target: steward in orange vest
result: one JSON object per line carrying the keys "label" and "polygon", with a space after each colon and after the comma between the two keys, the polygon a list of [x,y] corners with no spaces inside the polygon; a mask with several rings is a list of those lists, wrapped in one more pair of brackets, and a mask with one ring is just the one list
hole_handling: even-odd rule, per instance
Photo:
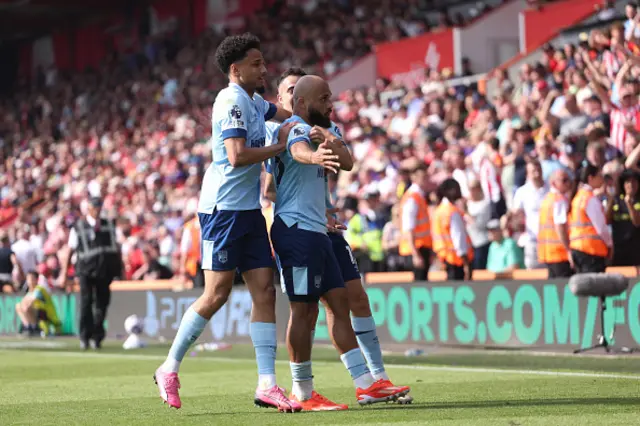
{"label": "steward in orange vest", "polygon": [[442,182],[438,189],[438,198],[440,202],[434,213],[433,226],[433,250],[445,267],[448,280],[471,280],[471,265],[474,255],[472,244],[466,230],[462,212],[454,203],[461,198],[461,187],[455,179],[450,178]]}
{"label": "steward in orange vest", "polygon": [[184,224],[183,233],[180,250],[181,250],[181,264],[184,275],[193,281],[194,287],[200,287],[204,286],[204,277],[201,266],[201,235],[199,219],[196,214],[189,221]]}
{"label": "steward in orange vest", "polygon": [[580,174],[582,185],[577,192],[571,204],[571,212],[569,218],[569,241],[576,272],[581,273],[604,272],[607,265],[607,260],[613,253],[612,239],[607,226],[604,210],[601,201],[594,195],[593,190],[602,186],[604,182],[601,170],[596,166],[589,164],[582,169]]}
{"label": "steward in orange vest", "polygon": [[568,225],[568,218],[569,202],[565,194],[570,192],[572,183],[566,170],[556,170],[551,177],[551,190],[546,196],[541,204],[539,216],[539,230],[537,240],[538,262],[547,266],[549,279],[573,276],[573,262],[570,255]]}
{"label": "steward in orange vest", "polygon": [[410,259],[416,281],[427,281],[431,258],[432,248],[431,225],[429,214],[429,208],[424,189],[428,178],[425,166],[418,166],[411,174],[412,184],[404,194],[400,201],[400,216],[401,236],[399,244],[399,255]]}

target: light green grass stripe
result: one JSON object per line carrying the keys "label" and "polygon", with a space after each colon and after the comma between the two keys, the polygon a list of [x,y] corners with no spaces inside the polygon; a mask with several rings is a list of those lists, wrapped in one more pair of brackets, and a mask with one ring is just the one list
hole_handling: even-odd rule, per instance
{"label": "light green grass stripe", "polygon": [[[636,380],[640,380],[640,375],[634,375],[610,374],[604,373],[552,371],[512,369],[481,368],[469,367],[455,367],[420,365],[388,364],[384,368],[391,369],[414,370],[442,372],[504,374],[545,376],[558,377],[595,378],[617,379]],[[153,360],[164,361],[165,357],[160,355],[124,354],[86,353],[75,352],[45,351],[39,351],[38,354],[51,356],[85,358],[90,357],[96,358],[117,359],[128,358],[138,360]],[[216,357],[190,357],[189,360],[196,360],[201,361],[235,363],[248,361],[247,359]],[[331,365],[336,363],[327,361],[314,361],[314,365]],[[16,353],[16,351],[6,350],[0,349],[0,353]],[[288,364],[288,361],[277,360],[278,364]]]}

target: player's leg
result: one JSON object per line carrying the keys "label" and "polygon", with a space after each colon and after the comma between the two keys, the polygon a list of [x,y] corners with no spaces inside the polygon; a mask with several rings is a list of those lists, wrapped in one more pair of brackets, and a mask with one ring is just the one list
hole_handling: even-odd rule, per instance
{"label": "player's leg", "polygon": [[309,288],[313,286],[315,276],[320,276],[310,269],[304,268],[286,268],[283,272],[290,302],[290,315],[287,333],[287,344],[290,356],[290,365],[293,383],[290,399],[300,404],[304,411],[334,411],[347,410],[347,406],[343,404],[337,404],[315,391],[313,380],[311,356],[313,323],[308,320],[317,316],[318,308],[318,297],[313,290],[306,291],[306,295],[301,294],[300,288]]}
{"label": "player's leg", "polygon": [[239,268],[251,294],[252,300],[252,307],[250,329],[250,334],[255,351],[259,377],[254,399],[257,406],[276,408],[280,411],[295,412],[303,409],[297,403],[288,399],[276,382],[275,366],[277,343],[277,334],[275,320],[275,295],[273,261],[271,254],[271,248],[264,218],[261,212],[257,210],[250,212],[246,212],[244,219],[251,230],[242,240],[242,249],[243,255]]}
{"label": "player's leg", "polygon": [[327,309],[327,323],[334,345],[340,354],[343,362],[353,378],[358,402],[364,404],[394,400],[405,395],[410,391],[408,387],[395,387],[387,380],[376,380],[371,373],[360,348],[350,318],[350,303],[348,291],[343,287],[342,274],[340,267],[332,246],[330,246],[325,267],[326,288],[328,292],[323,295],[323,302]]}
{"label": "player's leg", "polygon": [[290,317],[287,333],[287,344],[290,356],[290,365],[293,381],[292,392],[288,399],[298,404],[305,411],[331,411],[347,409],[347,406],[333,403],[314,391],[311,361],[311,350],[312,344],[311,331],[314,325],[309,320],[313,313],[317,313],[319,296],[322,290],[320,284],[322,277],[324,262],[322,258],[323,254],[318,254],[314,243],[318,237],[324,235],[313,232],[297,229],[297,226],[287,227],[281,219],[276,217],[271,233],[278,258],[281,271],[282,286],[290,301]]}
{"label": "player's leg", "polygon": [[202,249],[205,284],[203,293],[187,310],[183,316],[165,362],[157,369],[154,378],[158,386],[162,399],[172,407],[181,408],[181,403],[178,393],[179,385],[178,372],[182,361],[189,348],[198,338],[211,318],[226,302],[231,291],[236,268],[239,262],[239,252],[234,245],[235,238],[231,212],[222,212],[218,211],[211,214],[200,214],[200,218],[202,233]]}
{"label": "player's leg", "polygon": [[[368,297],[364,288],[356,260],[346,240],[339,234],[330,234],[333,250],[337,260],[347,289],[352,325],[361,349],[373,376],[377,380],[385,380],[390,382],[384,367],[381,348],[377,335],[375,322],[373,318]],[[398,398],[397,402],[404,404],[412,402],[413,398],[408,395]],[[328,313],[327,322],[332,321],[331,314]]]}

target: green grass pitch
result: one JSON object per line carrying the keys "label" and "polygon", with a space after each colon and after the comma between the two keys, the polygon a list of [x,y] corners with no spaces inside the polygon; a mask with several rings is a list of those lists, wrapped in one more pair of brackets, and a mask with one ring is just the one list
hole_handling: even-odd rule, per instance
{"label": "green grass pitch", "polygon": [[[229,351],[188,355],[182,366],[181,375],[183,408],[175,411],[162,404],[151,377],[169,349],[165,344],[139,350],[125,352],[113,343],[99,353],[78,351],[75,341],[56,340],[51,347],[43,347],[41,340],[21,342],[2,340],[0,344],[0,425],[32,424],[37,425],[340,425],[360,426],[384,425],[639,425],[640,421],[640,357],[617,358],[560,356],[536,356],[510,352],[436,354],[410,358],[399,356],[386,357],[389,373],[394,383],[410,385],[415,402],[407,407],[388,403],[360,408],[356,403],[353,386],[347,373],[333,350],[326,348],[314,348],[314,373],[317,390],[336,401],[349,404],[349,411],[343,412],[284,414],[254,407],[253,394],[256,383],[256,370],[251,348],[238,345]],[[280,348],[277,369],[279,385],[289,388],[291,379],[284,348]]]}

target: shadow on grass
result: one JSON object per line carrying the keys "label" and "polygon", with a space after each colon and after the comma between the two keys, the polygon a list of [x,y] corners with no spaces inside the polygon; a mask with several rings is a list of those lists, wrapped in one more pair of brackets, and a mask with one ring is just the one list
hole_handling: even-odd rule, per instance
{"label": "shadow on grass", "polygon": [[606,398],[570,398],[548,399],[510,400],[463,401],[455,402],[450,402],[422,403],[406,405],[395,405],[389,404],[381,406],[374,406],[374,409],[381,410],[419,410],[468,409],[497,408],[513,407],[516,408],[521,407],[566,406],[595,405],[624,406],[638,406],[640,403],[640,397],[618,397]]}
{"label": "shadow on grass", "polygon": [[[466,401],[434,403],[416,403],[407,405],[389,404],[382,404],[360,407],[350,407],[349,412],[358,412],[362,410],[378,411],[379,410],[444,410],[467,409],[480,409],[533,407],[599,405],[620,406],[636,406],[640,405],[640,397],[616,397],[614,398],[572,398],[550,399],[510,400]],[[212,412],[190,413],[185,415],[189,417],[220,416],[231,416],[254,415],[258,411],[241,411],[239,412]],[[295,415],[318,415],[318,412],[302,412]],[[261,412],[277,415],[285,415],[273,410]],[[327,412],[327,415],[334,415],[333,412]]]}

